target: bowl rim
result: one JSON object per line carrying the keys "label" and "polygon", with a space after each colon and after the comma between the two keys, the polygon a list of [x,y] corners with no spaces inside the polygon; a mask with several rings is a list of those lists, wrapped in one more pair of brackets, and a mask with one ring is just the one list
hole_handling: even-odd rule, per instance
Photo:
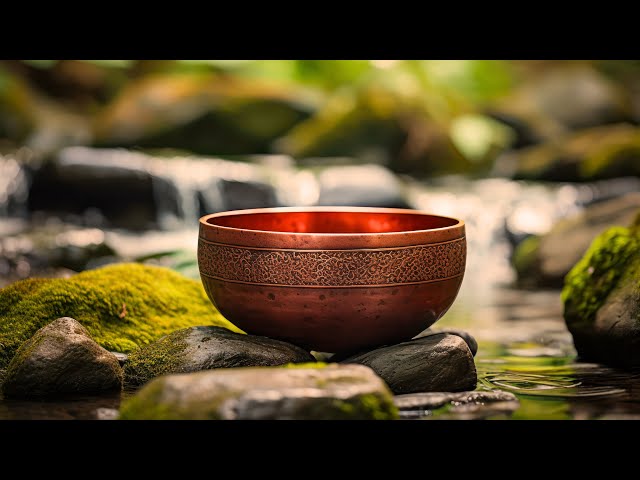
{"label": "bowl rim", "polygon": [[[385,237],[410,234],[416,234],[434,232],[443,232],[459,230],[464,228],[465,222],[458,218],[430,213],[423,210],[419,210],[400,208],[372,207],[328,206],[316,206],[304,207],[295,206],[291,207],[276,207],[222,211],[202,216],[199,220],[200,227],[207,229],[218,229],[223,232],[235,233],[248,232],[258,232],[273,235],[304,238],[305,237],[323,238],[372,237]],[[436,217],[456,221],[455,224],[444,227],[416,230],[401,230],[389,232],[367,232],[331,233],[295,232],[230,227],[208,223],[210,219],[229,216],[269,213],[294,213],[319,212],[374,213],[409,214]]]}

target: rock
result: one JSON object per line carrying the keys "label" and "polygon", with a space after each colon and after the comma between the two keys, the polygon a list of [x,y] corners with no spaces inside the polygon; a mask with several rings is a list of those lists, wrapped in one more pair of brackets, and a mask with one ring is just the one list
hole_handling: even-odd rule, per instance
{"label": "rock", "polygon": [[542,144],[508,152],[498,157],[493,173],[500,176],[508,176],[516,179],[560,181],[586,181],[627,176],[640,176],[640,128],[627,124],[615,124],[582,130],[574,133],[557,136]]}
{"label": "rock", "polygon": [[123,353],[117,352],[109,352],[111,353],[115,356],[118,361],[120,366],[124,368],[124,366],[128,360],[128,355]]}
{"label": "rock", "polygon": [[120,419],[251,419],[286,419],[307,420],[330,419],[391,419],[397,417],[392,397],[386,385],[369,368],[357,365],[317,365],[313,368],[302,365],[293,367],[269,367],[222,369],[186,374],[169,375],[158,378],[145,385],[136,395],[124,401],[120,411]]}
{"label": "rock", "polygon": [[95,415],[97,420],[114,420],[118,419],[119,413],[117,409],[107,408],[97,408]]}
{"label": "rock", "polygon": [[532,72],[521,86],[488,108],[489,114],[513,127],[518,134],[518,145],[524,145],[548,140],[569,130],[574,130],[619,122],[631,121],[633,117],[631,100],[628,95],[591,66],[582,64],[557,64],[540,72]]}
{"label": "rock", "polygon": [[78,271],[82,271],[99,261],[114,261],[116,253],[105,237],[105,233],[101,229],[93,228],[79,228],[68,225],[53,224],[35,225],[24,232],[14,235],[6,235],[0,239],[0,254],[13,266],[22,261],[27,262],[32,270],[42,270],[48,268],[63,268]]}
{"label": "rock", "polygon": [[62,150],[39,168],[34,174],[28,202],[30,211],[44,211],[62,216],[72,214],[80,217],[89,209],[98,209],[101,220],[109,226],[135,229],[156,228],[156,208],[154,179],[150,171],[150,159],[141,153],[118,150],[102,150],[83,147],[70,147]]}
{"label": "rock", "polygon": [[416,336],[414,339],[423,338],[431,335],[435,335],[445,333],[456,335],[463,339],[467,344],[474,358],[478,350],[478,345],[476,339],[472,335],[465,331],[460,329],[447,327],[443,328],[430,327],[423,332]]}
{"label": "rock", "polygon": [[394,396],[394,403],[399,410],[415,410],[419,409],[426,410],[431,410],[439,408],[448,403],[458,405],[474,403],[503,402],[518,402],[517,398],[513,393],[502,391],[476,391],[472,392],[462,392],[458,393],[440,392],[428,392],[400,395]]}
{"label": "rock", "polygon": [[449,405],[447,413],[465,414],[472,413],[479,418],[500,413],[511,413],[519,407],[519,401],[514,394],[504,391],[475,391],[473,392],[447,393],[440,392],[420,393],[400,395],[394,397],[394,404],[399,409],[401,418],[421,418],[433,414],[435,410]]}
{"label": "rock", "polygon": [[314,357],[308,352],[294,345],[281,341],[260,336],[238,334],[221,327],[193,327],[174,332],[147,346],[131,354],[125,370],[126,384],[141,385],[160,375],[179,373],[186,373],[219,368],[275,366],[291,363],[309,363],[315,361]]}
{"label": "rock", "polygon": [[8,367],[2,389],[4,395],[14,397],[36,397],[60,394],[81,393],[94,393],[122,389],[123,373],[115,356],[97,344],[82,325],[72,318],[65,317],[57,319],[39,330],[19,348]]}
{"label": "rock", "polygon": [[530,91],[535,95],[535,101],[541,110],[547,115],[569,128],[576,129],[616,122],[628,120],[631,115],[629,98],[603,75],[588,65],[576,65],[563,68],[552,69],[534,81]]}
{"label": "rock", "polygon": [[581,359],[600,362],[611,365],[630,368],[640,366],[640,324],[638,320],[640,316],[640,287],[638,281],[640,277],[640,215],[631,227],[611,227],[595,239],[583,257],[567,275],[562,293],[562,299],[564,303],[564,318],[573,338],[576,349]]}
{"label": "rock", "polygon": [[520,243],[514,251],[512,262],[517,273],[519,283],[524,286],[562,287],[565,276],[584,254],[595,237],[612,225],[628,225],[640,209],[640,193],[634,192],[621,197],[592,205],[576,215],[559,221],[552,228],[550,232],[540,237],[532,236]]}
{"label": "rock", "polygon": [[170,229],[191,225],[202,215],[225,210],[279,206],[276,189],[268,177],[275,167],[219,159],[190,156],[159,156],[121,149],[71,147],[64,149],[35,172],[29,196],[29,210],[42,211],[98,224],[92,226],[106,226],[140,230],[157,228]]}
{"label": "rock", "polygon": [[4,368],[22,343],[29,338],[40,328],[63,315],[72,316],[86,328],[98,344],[112,351],[129,352],[178,329],[196,325],[215,325],[239,331],[217,312],[207,297],[200,281],[188,279],[166,268],[136,264],[117,264],[81,273],[66,279],[44,279],[32,278],[14,283],[0,290],[0,343],[3,347],[0,351],[0,368]]}
{"label": "rock", "polygon": [[395,172],[423,175],[468,172],[474,165],[456,148],[446,130],[434,122],[426,113],[417,111],[415,107],[415,98],[408,101],[405,95],[379,85],[373,86],[369,85],[338,93],[328,100],[317,114],[297,125],[275,143],[275,148],[279,151],[301,159],[312,157],[353,157],[387,165]]}
{"label": "rock", "polygon": [[409,208],[408,204],[403,197],[400,181],[393,173],[384,167],[373,164],[363,165],[341,166],[328,167],[320,171],[318,175],[319,189],[319,198],[316,205],[339,206],[355,206],[376,207]]}
{"label": "rock", "polygon": [[418,392],[447,391],[462,391],[475,389],[477,382],[477,376],[472,354],[466,342],[460,336],[443,333],[428,336],[354,355],[339,362],[343,364],[357,363],[370,367],[383,379],[395,394],[402,394]]}
{"label": "rock", "polygon": [[28,171],[24,164],[25,162],[22,157],[28,157],[29,155],[21,154],[20,150],[4,155],[0,154],[0,216],[5,217],[17,217],[26,218],[28,213],[26,209],[26,201],[28,197],[30,181],[30,176]]}
{"label": "rock", "polygon": [[24,79],[5,68],[0,65],[0,138],[11,138],[21,142],[25,141],[28,136],[33,130],[36,124],[36,119],[34,113],[35,100],[31,90]]}
{"label": "rock", "polygon": [[310,115],[315,109],[314,102],[301,91],[287,87],[266,86],[259,82],[201,73],[176,75],[170,73],[146,75],[129,83],[119,94],[96,118],[95,127],[96,145],[106,147],[174,148],[207,155],[244,154],[268,153],[272,142]]}

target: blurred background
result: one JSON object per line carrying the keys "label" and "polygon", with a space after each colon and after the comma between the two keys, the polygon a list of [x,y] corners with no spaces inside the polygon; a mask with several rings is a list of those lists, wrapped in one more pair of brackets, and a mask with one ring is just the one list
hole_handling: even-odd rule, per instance
{"label": "blurred background", "polygon": [[[195,256],[198,216],[222,210],[298,205],[349,205],[415,208],[466,220],[468,239],[467,273],[458,300],[439,325],[463,326],[481,341],[478,363],[484,381],[537,391],[544,388],[546,404],[525,403],[524,417],[560,418],[615,414],[621,403],[568,402],[566,391],[581,372],[566,373],[576,355],[563,320],[559,294],[563,279],[596,235],[612,224],[628,225],[640,207],[640,61],[360,60],[18,60],[0,62],[0,286],[31,276],[63,276],[115,262],[132,261],[165,265],[193,278],[199,278]],[[605,377],[596,372],[582,383],[584,395],[607,394]],[[497,359],[517,366],[508,373],[494,371]],[[532,374],[551,367],[540,389]]]}

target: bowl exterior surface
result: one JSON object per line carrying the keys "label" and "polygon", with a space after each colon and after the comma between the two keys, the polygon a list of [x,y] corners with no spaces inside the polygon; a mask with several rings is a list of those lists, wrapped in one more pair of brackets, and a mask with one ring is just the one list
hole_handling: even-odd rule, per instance
{"label": "bowl exterior surface", "polygon": [[[466,262],[466,241],[463,223],[441,229],[373,234],[319,235],[232,229],[209,224],[206,217],[201,218],[198,251],[199,270],[206,293],[223,316],[248,333],[282,339],[314,351],[331,352],[349,352],[374,346],[400,342],[411,338],[437,321],[454,302],[463,279]],[[391,209],[367,209],[399,214],[406,211]]]}

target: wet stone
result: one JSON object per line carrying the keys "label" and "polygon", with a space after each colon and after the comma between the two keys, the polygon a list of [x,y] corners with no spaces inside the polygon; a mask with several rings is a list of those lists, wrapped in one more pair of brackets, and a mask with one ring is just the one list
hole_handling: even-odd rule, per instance
{"label": "wet stone", "polygon": [[145,347],[129,355],[125,370],[125,380],[127,384],[142,385],[157,376],[174,373],[185,373],[211,369],[259,366],[275,366],[290,363],[300,363],[315,362],[315,358],[310,353],[295,345],[266,337],[234,333],[224,328],[201,326],[176,331]]}
{"label": "wet stone", "polygon": [[325,367],[272,367],[221,369],[185,374],[163,376],[148,383],[135,395],[123,403],[119,418],[127,420],[144,419],[296,419],[300,420],[339,419],[397,419],[397,413],[390,390],[371,369],[358,365],[330,365]]}
{"label": "wet stone", "polygon": [[402,394],[418,392],[449,391],[463,391],[475,389],[477,381],[476,370],[472,353],[467,344],[460,336],[447,333],[438,333],[428,336],[354,355],[339,362],[343,364],[355,363],[365,365],[373,369],[389,386],[395,394]]}
{"label": "wet stone", "polygon": [[60,394],[83,393],[94,393],[121,389],[123,378],[122,370],[115,356],[97,344],[82,325],[74,319],[67,317],[55,320],[39,330],[19,348],[7,369],[2,389],[6,397],[37,397]]}

